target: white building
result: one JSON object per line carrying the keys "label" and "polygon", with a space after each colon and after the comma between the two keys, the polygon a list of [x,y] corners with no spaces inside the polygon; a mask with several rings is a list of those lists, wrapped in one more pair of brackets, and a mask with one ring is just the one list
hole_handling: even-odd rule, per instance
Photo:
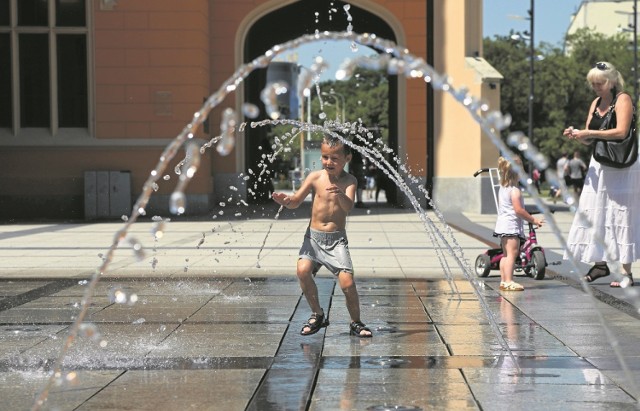
{"label": "white building", "polygon": [[634,7],[634,0],[583,0],[573,16],[567,30],[567,35],[573,34],[580,29],[585,28],[611,36],[623,31],[628,32],[630,39],[632,39]]}

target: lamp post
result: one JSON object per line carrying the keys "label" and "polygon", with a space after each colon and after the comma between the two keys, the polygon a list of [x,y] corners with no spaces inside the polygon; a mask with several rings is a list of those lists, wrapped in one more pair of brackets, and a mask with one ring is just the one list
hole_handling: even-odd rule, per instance
{"label": "lamp post", "polygon": [[[325,92],[320,93],[325,96],[330,96],[334,98],[338,102],[336,98],[336,96],[340,98],[340,105],[342,113],[342,117],[341,119],[343,122],[346,121],[345,112],[345,97],[341,94],[336,92],[332,89],[329,93]],[[337,116],[337,110],[336,112],[336,118]]]}
{"label": "lamp post", "polygon": [[[305,159],[304,148],[305,144],[304,139],[304,134],[302,131],[300,134],[300,161],[301,179],[304,175],[305,165]],[[311,122],[311,91],[308,87],[303,90],[303,95],[307,102],[307,123],[310,124]],[[300,121],[304,122],[305,113],[304,108],[305,103],[303,99],[303,101],[299,102],[301,110],[300,111]],[[310,130],[308,130],[307,135],[307,140],[310,140]]]}
{"label": "lamp post", "polygon": [[[321,94],[327,97],[332,97],[334,100],[336,108],[336,113],[335,118],[336,116],[336,120],[339,120],[339,113],[340,105],[339,101],[335,96],[325,92],[322,92]],[[324,102],[325,105],[333,105],[333,104],[328,102]]]}
{"label": "lamp post", "polygon": [[631,13],[624,11],[616,11],[617,13],[631,15],[632,19],[632,23],[629,23],[627,28],[620,28],[619,31],[628,32],[632,32],[633,38],[632,40],[634,56],[633,72],[634,100],[634,106],[638,104],[639,95],[638,84],[639,80],[638,73],[638,51],[637,38],[638,34],[637,29],[637,0],[634,0],[633,5],[633,9]]}
{"label": "lamp post", "polygon": [[635,98],[634,103],[637,108],[638,104],[638,0],[633,0],[633,93]]}
{"label": "lamp post", "polygon": [[[534,30],[534,19],[535,11],[534,13],[535,2],[534,0],[530,0],[530,8],[528,11],[529,18],[514,16],[511,17],[522,19],[528,19],[530,23],[529,34],[528,32],[530,50],[529,51],[529,85],[528,108],[528,136],[532,146],[534,143],[534,137],[533,120],[534,116],[533,109],[533,105],[535,96],[534,92],[535,78],[535,60],[536,58],[535,53]],[[525,37],[518,34],[514,34],[511,39],[518,40]],[[533,167],[531,164],[528,171],[531,176],[533,172]],[[524,34],[528,34],[525,31]]]}
{"label": "lamp post", "polygon": [[[534,63],[535,59],[534,36],[534,0],[530,0],[529,21],[530,19],[530,65],[529,70],[530,84],[530,88],[528,106],[529,113],[528,130],[528,136],[532,145],[534,144],[533,121],[533,113],[534,91],[534,80],[535,68]],[[531,173],[534,171],[530,168],[529,172]]]}

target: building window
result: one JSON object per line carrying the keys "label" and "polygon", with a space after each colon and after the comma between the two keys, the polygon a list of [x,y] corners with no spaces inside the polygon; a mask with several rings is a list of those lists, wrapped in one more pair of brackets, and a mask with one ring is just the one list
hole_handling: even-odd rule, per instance
{"label": "building window", "polygon": [[87,0],[0,0],[0,60],[11,64],[0,64],[0,129],[10,130],[11,134],[22,135],[28,129],[49,129],[49,135],[58,135],[62,129],[69,128],[87,129],[89,125],[88,48]]}

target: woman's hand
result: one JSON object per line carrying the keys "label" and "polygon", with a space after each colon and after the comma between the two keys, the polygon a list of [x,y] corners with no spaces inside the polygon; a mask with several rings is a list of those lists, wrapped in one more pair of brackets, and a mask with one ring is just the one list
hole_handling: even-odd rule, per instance
{"label": "woman's hand", "polygon": [[591,130],[583,130],[573,129],[571,138],[572,138],[578,141],[583,144],[587,145],[592,143],[593,139]]}
{"label": "woman's hand", "polygon": [[584,130],[576,129],[571,126],[563,131],[563,135],[567,136],[569,139],[573,139],[583,144],[587,145],[593,143],[593,138],[591,135],[591,130]]}
{"label": "woman's hand", "polygon": [[572,138],[572,134],[574,129],[573,126],[570,126],[563,131],[563,135],[568,137],[571,138]]}

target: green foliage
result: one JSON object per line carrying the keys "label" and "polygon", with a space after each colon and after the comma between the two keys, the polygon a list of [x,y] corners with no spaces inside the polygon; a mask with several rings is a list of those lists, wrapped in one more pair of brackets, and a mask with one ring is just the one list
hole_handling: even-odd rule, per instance
{"label": "green foliage", "polygon": [[[584,128],[590,105],[595,96],[586,81],[586,74],[597,61],[610,61],[620,71],[627,82],[625,88],[633,94],[632,70],[633,66],[633,50],[629,49],[629,39],[621,33],[611,37],[584,29],[568,37],[564,51],[543,42],[535,48],[534,75],[533,136],[534,144],[549,158],[554,161],[564,152],[582,151],[583,158],[590,158],[590,147],[577,143],[562,136],[562,130],[571,125],[577,128]],[[529,117],[528,101],[530,86],[530,49],[528,43],[512,40],[510,35],[484,39],[484,57],[491,64],[505,77],[501,85],[501,112],[510,113],[513,119],[511,127],[505,132],[504,137],[510,132],[521,131],[528,135]]]}
{"label": "green foliage", "polygon": [[[343,122],[343,103],[346,122],[356,122],[360,120],[365,126],[373,131],[379,129],[379,135],[385,143],[388,143],[389,127],[389,88],[388,79],[385,72],[362,69],[358,69],[350,79],[343,81],[326,81],[319,84],[320,93],[325,93],[330,95],[320,95],[323,103],[321,109],[316,87],[312,88],[311,111],[311,124],[321,124],[328,120],[334,120],[338,118]],[[278,153],[278,157],[288,164],[300,156],[300,133],[292,131],[290,125],[278,125],[270,127],[267,133],[270,141],[277,137],[280,141],[287,142],[285,148]],[[313,133],[309,135],[305,132],[304,139],[307,145],[312,145],[322,140],[322,133]],[[304,104],[304,117],[303,121],[307,122],[307,100]],[[320,116],[324,112],[324,119]]]}
{"label": "green foliage", "polygon": [[[389,124],[389,89],[388,78],[384,72],[359,68],[350,79],[343,81],[327,81],[320,83],[320,90],[329,94],[333,93],[336,97],[322,95],[323,109],[327,119],[336,119],[336,102],[339,109],[337,115],[345,122],[342,118],[342,98],[344,98],[344,107],[346,122],[354,122],[361,120],[366,127],[371,128],[377,127],[384,142],[388,142]],[[323,121],[318,117],[321,112],[319,98],[315,94],[312,98],[312,111],[313,121]]]}

